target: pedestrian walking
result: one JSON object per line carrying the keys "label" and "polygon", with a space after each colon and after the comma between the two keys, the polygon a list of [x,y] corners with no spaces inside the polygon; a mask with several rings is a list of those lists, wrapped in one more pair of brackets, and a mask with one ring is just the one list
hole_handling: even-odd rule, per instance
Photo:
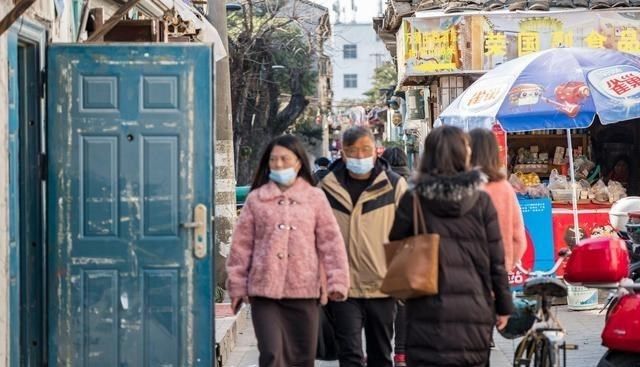
{"label": "pedestrian walking", "polygon": [[320,187],[325,191],[341,229],[348,252],[351,282],[348,301],[342,303],[330,302],[328,306],[333,317],[338,349],[338,354],[341,367],[363,366],[365,359],[362,346],[362,333],[363,327],[366,340],[367,367],[392,367],[391,346],[395,308],[395,301],[379,290],[386,271],[386,262],[383,245],[388,239],[388,234],[393,222],[397,205],[406,188],[406,181],[400,176],[390,170],[388,165],[384,160],[376,158],[375,140],[370,130],[363,127],[352,127],[344,132],[342,139],[342,159],[335,162],[331,167],[331,172],[321,182]]}
{"label": "pedestrian walking", "polygon": [[[393,356],[394,367],[406,367],[406,350],[405,346],[406,342],[406,309],[403,301],[399,300],[396,303],[396,314],[394,324],[394,358]],[[405,152],[399,147],[386,148],[381,157],[389,163],[392,171],[400,175],[407,180],[411,177],[411,171],[408,165],[408,158]]]}
{"label": "pedestrian walking", "polygon": [[387,161],[390,166],[390,169],[407,180],[411,177],[411,170],[408,165],[408,158],[405,152],[401,148],[397,147],[392,147],[384,150],[381,156],[383,159]]}
{"label": "pedestrian walking", "polygon": [[500,168],[499,150],[496,138],[490,130],[480,128],[470,131],[472,155],[471,162],[473,167],[478,167],[488,177],[488,183],[482,188],[489,194],[496,209],[500,226],[505,256],[505,267],[507,271],[511,271],[515,265],[520,262],[526,250],[527,245],[524,224],[520,206],[517,199],[515,191]]}
{"label": "pedestrian walking", "polygon": [[322,190],[315,187],[306,153],[298,139],[289,135],[276,138],[267,147],[261,159],[252,186],[233,233],[231,250],[227,263],[228,281],[227,288],[235,311],[242,302],[250,302],[253,323],[260,353],[259,362],[260,367],[314,366],[318,332],[320,291],[321,287],[320,264],[325,269],[328,295],[333,302],[345,301],[349,287],[348,265],[344,242],[337,222]]}
{"label": "pedestrian walking", "polygon": [[329,167],[330,163],[331,163],[329,159],[325,157],[321,157],[316,159],[314,163],[316,167],[316,169],[314,173],[314,177],[316,181],[316,182],[320,182],[329,172]]}
{"label": "pedestrian walking", "polygon": [[402,197],[390,235],[390,240],[400,240],[414,235],[413,194],[417,193],[425,219],[427,231],[440,235],[437,295],[410,299],[406,302],[407,332],[406,352],[408,366],[450,366],[467,367],[484,366],[488,363],[492,330],[495,324],[500,329],[505,327],[513,307],[504,262],[504,254],[497,214],[488,194],[480,190],[484,175],[479,171],[470,169],[471,152],[468,135],[458,128],[450,126],[433,129],[426,138],[423,155],[413,189]]}

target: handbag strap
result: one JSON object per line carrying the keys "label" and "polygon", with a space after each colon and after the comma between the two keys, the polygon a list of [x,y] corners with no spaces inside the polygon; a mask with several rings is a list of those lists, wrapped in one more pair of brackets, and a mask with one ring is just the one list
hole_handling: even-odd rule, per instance
{"label": "handbag strap", "polygon": [[419,231],[422,230],[422,233],[427,233],[424,215],[418,195],[415,191],[413,194],[413,219],[414,235],[417,236],[419,235]]}

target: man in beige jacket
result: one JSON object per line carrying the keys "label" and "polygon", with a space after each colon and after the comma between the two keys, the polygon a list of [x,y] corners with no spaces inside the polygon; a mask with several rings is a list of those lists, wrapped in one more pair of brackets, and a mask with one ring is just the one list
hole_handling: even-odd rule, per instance
{"label": "man in beige jacket", "polygon": [[342,142],[342,160],[337,161],[330,167],[331,171],[320,184],[328,198],[341,229],[347,248],[349,260],[351,283],[347,302],[329,302],[329,310],[334,318],[334,325],[339,351],[340,367],[364,366],[364,358],[362,344],[362,328],[365,332],[367,363],[367,367],[392,367],[391,343],[395,310],[395,301],[380,291],[380,287],[387,270],[384,249],[395,215],[397,205],[407,186],[405,179],[391,171],[385,161],[376,157],[375,139],[369,129],[362,127],[353,127],[344,132]]}

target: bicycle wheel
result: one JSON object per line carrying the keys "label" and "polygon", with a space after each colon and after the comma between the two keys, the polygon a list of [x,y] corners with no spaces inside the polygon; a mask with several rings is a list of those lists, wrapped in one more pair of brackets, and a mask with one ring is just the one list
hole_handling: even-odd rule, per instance
{"label": "bicycle wheel", "polygon": [[521,340],[516,348],[514,355],[513,366],[516,367],[530,367],[535,353],[536,338],[532,335],[528,335]]}
{"label": "bicycle wheel", "polygon": [[534,362],[534,367],[555,367],[554,362],[553,349],[550,342],[548,338],[542,336],[537,338],[535,351]]}

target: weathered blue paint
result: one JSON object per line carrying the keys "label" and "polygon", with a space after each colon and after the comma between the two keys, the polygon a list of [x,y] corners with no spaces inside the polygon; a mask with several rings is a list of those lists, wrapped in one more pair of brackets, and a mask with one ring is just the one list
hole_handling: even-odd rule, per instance
{"label": "weathered blue paint", "polygon": [[[201,260],[194,258],[190,230],[180,225],[191,221],[193,207],[200,202],[211,209],[211,49],[203,45],[53,45],[49,51],[48,151],[49,155],[48,205],[49,223],[49,366],[133,367],[144,366],[212,366],[212,284],[210,255]],[[208,254],[212,253],[209,239]]]}
{"label": "weathered blue paint", "polygon": [[20,163],[19,138],[19,116],[18,69],[18,38],[16,32],[10,31],[7,36],[8,64],[9,71],[8,84],[8,91],[9,112],[8,121],[9,143],[9,262],[9,307],[11,311],[15,310],[17,312],[10,312],[10,339],[9,343],[10,357],[10,366],[15,367],[19,366],[20,346],[19,342],[20,328],[20,258],[18,245],[20,241],[19,235],[20,223],[19,172]]}
{"label": "weathered blue paint", "polygon": [[22,19],[10,28],[7,38],[8,61],[9,139],[10,169],[9,189],[10,193],[9,210],[10,235],[9,250],[9,274],[10,278],[9,297],[10,332],[9,351],[10,366],[42,366],[44,318],[43,307],[43,268],[42,199],[38,160],[41,149],[40,141],[43,118],[40,108],[41,104],[39,84],[41,66],[44,62],[44,48],[46,44],[46,33],[44,28],[37,23]]}

